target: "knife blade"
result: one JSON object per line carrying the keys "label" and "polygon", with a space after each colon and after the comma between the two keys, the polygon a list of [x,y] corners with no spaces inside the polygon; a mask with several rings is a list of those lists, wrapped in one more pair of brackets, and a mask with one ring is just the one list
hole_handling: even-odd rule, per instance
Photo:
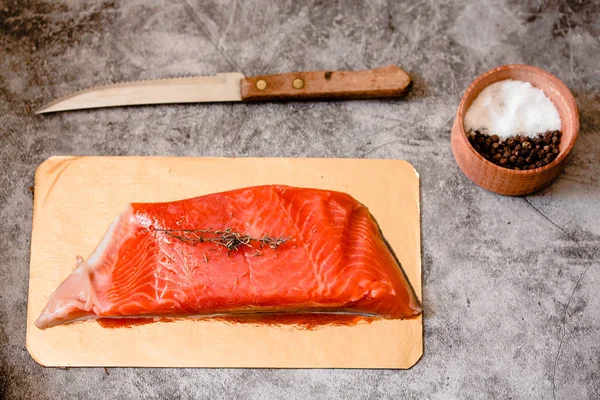
{"label": "knife blade", "polygon": [[403,69],[396,65],[363,71],[320,71],[287,73],[250,77],[246,77],[241,73],[221,73],[211,76],[160,79],[110,84],[79,91],[48,103],[35,112],[38,114],[71,110],[121,106],[180,103],[277,101],[319,99],[356,99],[401,97],[405,95],[411,86],[411,78]]}

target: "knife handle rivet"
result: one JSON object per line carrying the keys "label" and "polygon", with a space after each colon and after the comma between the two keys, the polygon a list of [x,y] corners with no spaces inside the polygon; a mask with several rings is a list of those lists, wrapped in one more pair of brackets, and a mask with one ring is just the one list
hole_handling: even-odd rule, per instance
{"label": "knife handle rivet", "polygon": [[300,89],[304,87],[304,81],[302,79],[296,78],[298,79],[294,79],[292,83],[293,87],[297,89]]}
{"label": "knife handle rivet", "polygon": [[259,90],[263,90],[267,88],[267,82],[265,80],[261,79],[256,82],[256,86]]}

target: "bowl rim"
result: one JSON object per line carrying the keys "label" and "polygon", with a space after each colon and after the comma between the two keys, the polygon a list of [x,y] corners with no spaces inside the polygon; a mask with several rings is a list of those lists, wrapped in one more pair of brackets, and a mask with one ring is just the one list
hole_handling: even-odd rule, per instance
{"label": "bowl rim", "polygon": [[[458,107],[456,118],[457,127],[462,140],[466,142],[471,153],[473,155],[481,161],[506,172],[521,175],[534,175],[553,168],[561,163],[569,154],[573,148],[579,134],[580,122],[579,111],[573,95],[569,88],[558,78],[554,75],[540,68],[531,65],[521,64],[508,64],[496,67],[485,72],[472,81],[464,92]],[[565,149],[559,153],[557,157],[550,163],[538,168],[527,170],[519,170],[502,167],[489,161],[476,151],[469,141],[464,126],[464,118],[467,110],[465,106],[468,94],[484,79],[491,75],[495,75],[509,69],[516,70],[514,69],[523,70],[545,76],[555,88],[564,90],[559,90],[560,93],[565,95],[565,101],[569,104],[568,108],[572,111],[574,121],[573,130],[573,134]],[[531,81],[526,81],[533,86],[542,90],[546,93],[543,87],[536,86]],[[564,133],[561,126],[562,139]]]}

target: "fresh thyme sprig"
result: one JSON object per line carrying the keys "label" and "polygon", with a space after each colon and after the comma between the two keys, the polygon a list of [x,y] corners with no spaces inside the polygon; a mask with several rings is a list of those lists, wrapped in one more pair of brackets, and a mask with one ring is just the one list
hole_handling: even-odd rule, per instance
{"label": "fresh thyme sprig", "polygon": [[226,247],[229,252],[236,251],[242,246],[249,247],[253,247],[251,242],[259,243],[259,250],[267,246],[274,250],[292,238],[291,236],[286,237],[282,236],[278,237],[273,237],[266,234],[259,238],[255,238],[246,234],[235,232],[231,227],[224,230],[205,229],[201,230],[193,229],[154,229],[158,232],[163,232],[170,236],[178,239],[185,243],[193,246],[199,243],[213,243]]}

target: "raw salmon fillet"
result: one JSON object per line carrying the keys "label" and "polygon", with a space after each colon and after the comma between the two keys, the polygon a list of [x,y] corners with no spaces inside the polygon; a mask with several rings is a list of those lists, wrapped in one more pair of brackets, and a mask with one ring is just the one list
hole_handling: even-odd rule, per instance
{"label": "raw salmon fillet", "polygon": [[112,224],[95,251],[86,262],[77,256],[77,267],[55,291],[35,324],[41,329],[76,321],[95,318],[185,317],[261,313],[347,313],[397,319],[415,316],[421,312],[421,306],[399,263],[367,208],[349,195],[341,192],[270,185],[246,188],[167,203],[131,204]]}

